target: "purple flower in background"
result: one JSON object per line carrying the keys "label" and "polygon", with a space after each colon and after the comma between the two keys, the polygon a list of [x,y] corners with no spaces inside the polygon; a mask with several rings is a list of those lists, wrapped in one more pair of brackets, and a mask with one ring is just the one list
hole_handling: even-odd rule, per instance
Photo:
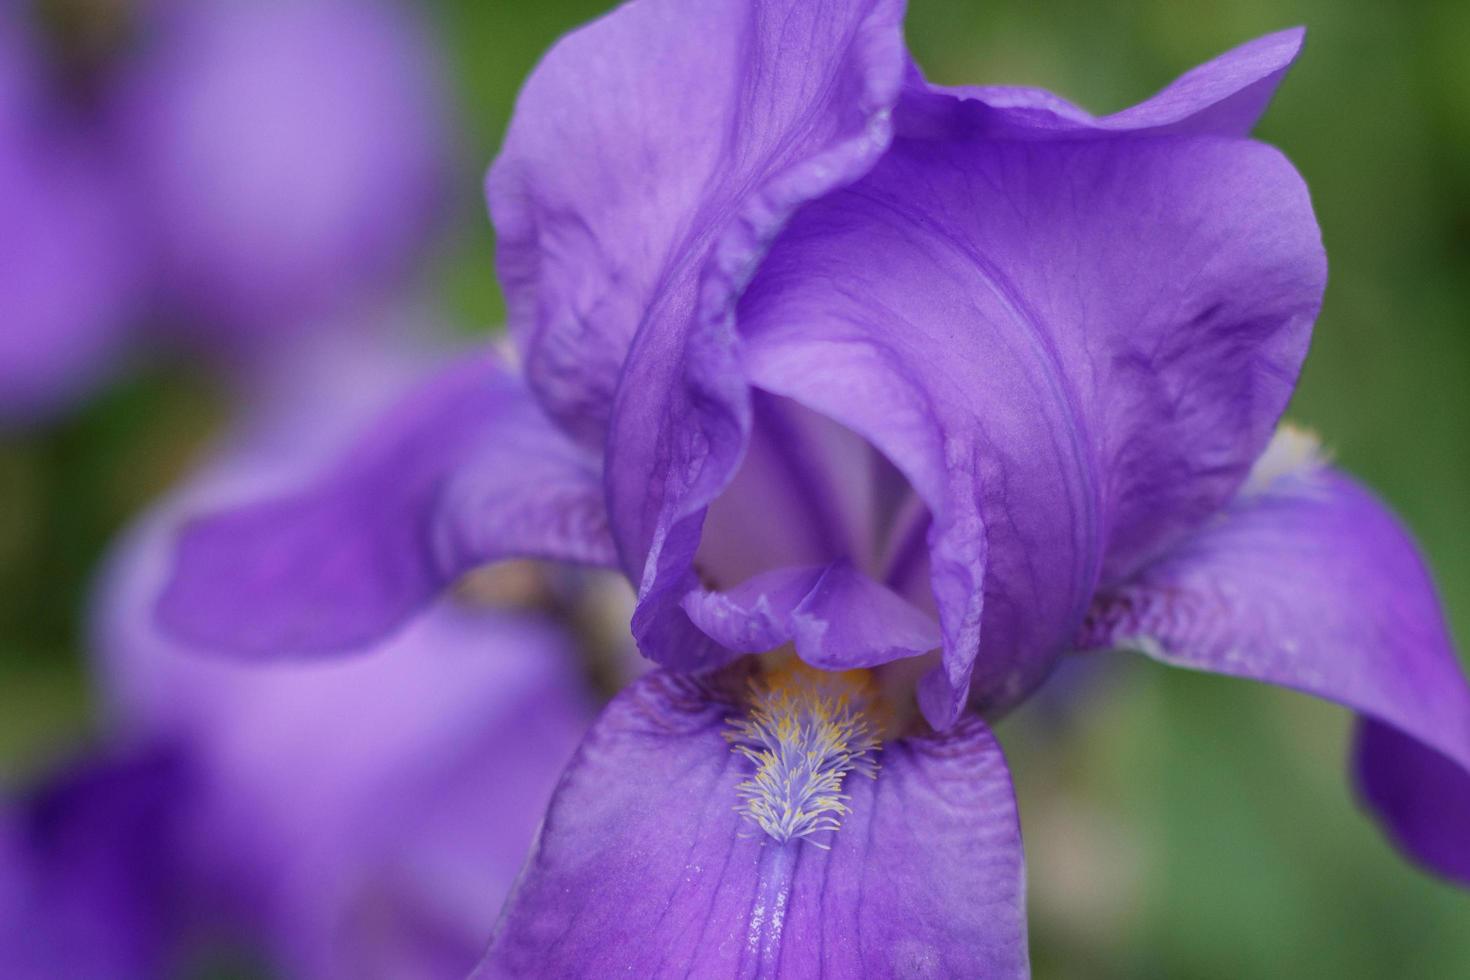
{"label": "purple flower in background", "polygon": [[223,951],[247,951],[290,977],[462,977],[473,966],[531,842],[544,805],[589,716],[566,636],[536,618],[442,606],[366,657],[312,665],[237,665],[173,649],[139,627],[139,587],[157,560],[114,587],[114,600],[135,606],[111,611],[106,664],[119,746],[58,774],[38,791],[0,811],[0,955],[7,977],[155,977]]}
{"label": "purple flower in background", "polygon": [[301,0],[287,3],[206,0],[142,5],[109,13],[122,24],[83,72],[68,63],[67,37],[48,36],[31,4],[20,4],[0,30],[0,316],[0,423],[29,423],[65,406],[116,364],[118,349],[152,339],[184,340],[221,361],[277,350],[284,335],[305,329],[398,283],[421,255],[440,211],[449,169],[448,106],[429,44],[413,12],[389,1]]}
{"label": "purple flower in background", "polygon": [[178,313],[182,330],[215,331],[214,342],[258,343],[251,333],[279,333],[395,278],[418,254],[440,206],[447,168],[447,100],[423,28],[406,8],[379,0],[296,0],[287,4],[209,0],[181,5],[162,16],[120,86],[118,116],[159,247],[162,300]]}
{"label": "purple flower in background", "polygon": [[0,426],[26,424],[56,409],[94,380],[106,367],[140,301],[143,274],[123,205],[120,182],[105,164],[81,120],[56,103],[43,84],[36,40],[19,22],[8,19],[0,27],[0,321]]}
{"label": "purple flower in background", "polygon": [[77,761],[55,773],[42,788],[0,806],[0,959],[10,980],[51,980],[58,977],[93,977],[111,980],[145,980],[159,976],[168,958],[166,938],[172,930],[173,899],[169,891],[177,867],[170,840],[175,827],[173,801],[190,786],[186,769],[170,751],[160,748]]}
{"label": "purple flower in background", "polygon": [[176,574],[158,606],[166,627],[189,642],[259,658],[352,650],[398,628],[470,567],[518,554],[619,566],[639,591],[632,627],[643,652],[667,668],[630,687],[604,714],[567,772],[482,968],[485,975],[683,971],[1017,976],[1027,972],[1020,842],[1005,762],[982,720],[1025,698],[1068,650],[1122,643],[1172,663],[1297,687],[1362,713],[1361,790],[1410,854],[1467,881],[1464,823],[1470,774],[1470,695],[1416,548],[1386,510],[1288,429],[1268,448],[1304,357],[1325,284],[1325,259],[1305,185],[1282,155],[1247,136],[1302,44],[1300,30],[1264,37],[1192,71],[1140,106],[1100,118],[1036,89],[939,87],[924,80],[902,47],[900,3],[636,0],[557,44],[530,78],[487,186],[523,380],[485,360],[468,362],[421,388],[303,490],[196,522],[181,535]]}
{"label": "purple flower in background", "polygon": [[[47,976],[152,976],[215,945],[254,950],[285,977],[463,977],[478,959],[559,773],[590,719],[590,698],[569,638],[547,621],[448,599],[364,657],[316,663],[241,665],[171,642],[152,625],[151,606],[165,575],[174,530],[191,512],[249,498],[320,464],[368,418],[434,363],[422,348],[369,342],[376,334],[359,329],[349,336],[326,331],[306,354],[259,379],[252,410],[206,468],[137,525],[114,553],[101,583],[93,626],[98,668],[111,721],[110,755],[87,764],[108,776],[108,793],[46,789],[48,824],[78,828],[53,847],[22,828],[0,843],[0,890],[10,876],[16,901],[29,910],[13,935],[0,932],[0,962],[49,964]],[[35,804],[25,804],[16,820],[39,821]]]}

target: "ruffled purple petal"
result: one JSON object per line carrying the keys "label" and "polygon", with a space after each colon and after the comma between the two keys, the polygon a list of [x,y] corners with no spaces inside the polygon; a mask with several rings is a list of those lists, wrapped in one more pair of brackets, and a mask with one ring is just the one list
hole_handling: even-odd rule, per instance
{"label": "ruffled purple petal", "polygon": [[816,4],[793,0],[723,0],[695,5],[676,0],[639,0],[566,37],[546,55],[520,96],[503,151],[487,176],[487,194],[498,234],[498,259],[514,334],[524,351],[529,382],[550,414],[578,437],[600,446],[628,348],[639,329],[648,335],[636,385],[668,384],[671,362],[696,310],[723,309],[728,300],[696,287],[707,268],[718,267],[725,278],[744,279],[772,233],[797,205],[862,172],[886,143],[886,113],[899,87],[904,60],[901,37],[902,0],[837,0]]}
{"label": "ruffled purple petal", "polygon": [[[700,583],[691,566],[704,509],[733,479],[753,429],[748,383],[826,416],[864,437],[902,472],[933,516],[925,531],[930,585],[945,639],[944,671],[930,676],[922,691],[927,716],[939,726],[958,716],[979,654],[976,695],[990,707],[1011,704],[1037,684],[1074,631],[1098,582],[1113,581],[1193,527],[1230,497],[1265,444],[1291,391],[1323,292],[1326,262],[1305,187],[1281,154],[1255,143],[1215,136],[1097,133],[1098,139],[1022,140],[993,138],[983,103],[932,92],[910,93],[893,116],[900,136],[867,178],[803,207],[778,239],[738,305],[735,331],[717,317],[706,320],[685,351],[684,386],[669,403],[627,385],[619,411],[639,424],[618,430],[610,445],[610,502],[625,562],[648,540],[635,631],[646,654],[675,665],[719,661],[718,644],[699,645],[681,602]],[[1207,107],[1235,90],[1262,93],[1289,60],[1290,37],[1200,71],[1159,105]],[[662,497],[649,491],[650,472],[662,482]]]}
{"label": "ruffled purple petal", "polygon": [[929,537],[934,592],[946,635],[945,683],[925,708],[936,722],[958,710],[975,657],[982,600],[985,615],[977,693],[988,702],[1011,702],[1035,685],[1078,622],[1093,589],[1200,520],[1232,493],[1266,440],[1290,392],[1321,295],[1324,267],[1316,225],[1300,179],[1278,154],[1252,143],[1181,139],[1062,143],[1003,143],[963,139],[899,141],[868,181],[806,210],[779,242],[739,311],[744,368],[753,383],[825,413],[866,436],[904,472],[935,516]]}
{"label": "ruffled purple petal", "polygon": [[737,706],[713,688],[684,677],[656,672],[633,685],[605,711],[565,775],[543,823],[541,836],[504,911],[477,977],[629,975],[638,976],[967,976],[999,978],[1028,976],[1022,851],[1012,789],[1001,750],[979,719],[969,718],[947,734],[896,740],[883,746],[876,780],[853,774],[845,785],[851,811],[827,837],[828,851],[801,837],[780,844],[735,812],[736,785],[748,776],[748,765],[723,737]]}
{"label": "ruffled purple petal", "polygon": [[337,652],[365,644],[397,628],[467,568],[510,556],[533,556],[600,564],[614,562],[595,462],[547,423],[521,384],[486,354],[459,363],[427,382],[371,427],[343,459],[301,492],[258,499],[192,522],[181,531],[175,575],[158,602],[162,624],[185,643],[253,657]]}
{"label": "ruffled purple petal", "polygon": [[1134,133],[1246,136],[1256,124],[1303,46],[1305,29],[1294,28],[1255,39],[1187,72],[1149,100],[1112,115],[1097,117],[1047,91],[1020,87],[934,87],[932,91],[979,101],[993,111],[983,119],[990,135],[1024,139],[1066,138]]}
{"label": "ruffled purple petal", "polygon": [[1083,634],[1082,646],[1133,646],[1166,663],[1279,684],[1344,704],[1374,721],[1364,731],[1359,772],[1362,793],[1410,853],[1447,874],[1464,878],[1470,774],[1470,686],[1455,655],[1429,575],[1412,541],[1384,506],[1345,475],[1310,463],[1242,494],[1223,514],[1126,583],[1099,596]]}

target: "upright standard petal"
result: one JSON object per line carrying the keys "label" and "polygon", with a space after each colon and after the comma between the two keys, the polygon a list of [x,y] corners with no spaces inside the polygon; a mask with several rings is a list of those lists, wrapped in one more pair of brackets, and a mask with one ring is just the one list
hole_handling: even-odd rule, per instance
{"label": "upright standard petal", "polygon": [[247,656],[264,657],[342,651],[366,644],[403,624],[464,571],[478,564],[512,556],[534,556],[606,565],[614,562],[595,461],[547,423],[518,380],[486,353],[454,365],[429,380],[368,429],[354,447],[303,490],[248,502],[237,497],[233,510],[211,501],[218,513],[195,520],[181,531],[175,575],[158,602],[163,624],[185,643]]}
{"label": "upright standard petal", "polygon": [[933,92],[975,100],[993,110],[982,118],[984,127],[994,135],[1015,138],[1069,138],[1115,134],[1178,134],[1247,136],[1264,112],[1284,76],[1300,52],[1305,36],[1305,30],[1297,27],[1253,40],[1187,72],[1149,100],[1109,116],[1098,117],[1044,90],[1014,87],[933,87]]}
{"label": "upright standard petal", "polygon": [[1038,683],[1073,632],[1097,583],[1115,580],[1197,524],[1232,494],[1265,444],[1294,383],[1325,283],[1325,259],[1305,187],[1279,153],[1235,137],[1289,64],[1301,37],[1289,34],[1256,42],[1192,73],[1150,103],[1054,141],[1046,127],[995,126],[996,110],[972,96],[928,88],[914,76],[892,119],[898,136],[872,172],[852,186],[809,202],[779,236],[730,317],[700,314],[687,343],[647,349],[684,358],[676,389],[647,383],[641,334],[626,369],[608,461],[609,506],[624,561],[641,584],[634,630],[646,654],[674,666],[718,663],[728,651],[689,619],[689,596],[703,588],[695,564],[705,510],[731,483],[760,426],[749,386],[794,402],[856,431],[900,470],[931,513],[921,524],[932,596],[945,641],[944,669],[924,684],[925,711],[940,726],[957,716],[971,683],[971,666],[985,644],[976,695],[988,706],[1011,704]]}
{"label": "upright standard petal", "polygon": [[[1234,492],[1265,443],[1292,389],[1324,287],[1326,261],[1302,180],[1278,152],[1246,140],[1173,136],[1061,141],[996,140],[966,122],[983,110],[957,103],[938,115],[926,103],[899,107],[899,137],[871,176],[802,210],[778,240],[737,309],[739,371],[748,382],[838,421],[866,438],[902,471],[934,516],[928,534],[931,585],[945,639],[945,668],[926,685],[926,710],[937,725],[957,716],[979,652],[976,693],[987,705],[1011,704],[1038,683],[1074,632],[1098,583],[1116,579],[1205,518]],[[717,356],[689,361],[690,389],[705,391],[716,382],[702,374]],[[665,521],[671,540],[684,531]],[[714,349],[727,342],[700,335]]]}
{"label": "upright standard petal", "polygon": [[[1024,977],[1028,974],[1021,842],[1009,776],[998,746],[980,720],[971,717],[946,734],[897,738],[874,755],[873,779],[856,766],[827,803],[831,822],[806,831],[781,800],[772,810],[742,805],[788,781],[762,782],[757,752],[741,753],[758,689],[739,695],[719,685],[659,672],[643,678],[613,702],[585,741],[559,787],[535,847],[476,976],[721,976]],[[764,718],[795,739],[811,720],[799,691]],[[850,727],[824,745],[843,744]]]}
{"label": "upright standard petal", "polygon": [[718,0],[697,4],[676,0],[635,0],[562,40],[544,59],[522,92],[503,150],[486,179],[489,203],[498,234],[499,268],[509,303],[511,329],[524,351],[530,385],[553,417],[583,441],[600,446],[629,347],[639,329],[648,334],[637,386],[668,385],[673,360],[696,310],[723,309],[728,299],[697,285],[712,266],[722,278],[744,280],[768,239],[797,205],[863,172],[886,142],[886,111],[896,95],[905,65],[901,36],[902,0]]}
{"label": "upright standard petal", "polygon": [[1364,731],[1359,771],[1361,792],[1409,852],[1447,874],[1466,879],[1467,802],[1470,798],[1470,688],[1456,656],[1428,573],[1410,538],[1381,503],[1348,478],[1310,459],[1248,489],[1217,518],[1124,584],[1100,594],[1083,632],[1082,645],[1134,647],[1165,663],[1279,684],[1340,703],[1373,720]]}

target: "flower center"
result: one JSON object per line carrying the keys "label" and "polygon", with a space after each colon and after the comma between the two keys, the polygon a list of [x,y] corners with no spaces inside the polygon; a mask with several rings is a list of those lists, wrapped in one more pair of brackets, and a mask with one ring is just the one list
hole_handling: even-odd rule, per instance
{"label": "flower center", "polygon": [[[851,812],[842,786],[848,773],[854,771],[875,779],[878,765],[874,756],[881,744],[875,713],[877,690],[869,671],[858,670],[836,673],[816,670],[795,659],[751,682],[749,709],[744,716],[730,719],[732,730],[724,734],[734,751],[755,765],[754,774],[736,787],[740,802],[735,809],[777,841],[784,842],[839,829],[842,817]],[[812,841],[814,845],[825,849],[828,844]]]}

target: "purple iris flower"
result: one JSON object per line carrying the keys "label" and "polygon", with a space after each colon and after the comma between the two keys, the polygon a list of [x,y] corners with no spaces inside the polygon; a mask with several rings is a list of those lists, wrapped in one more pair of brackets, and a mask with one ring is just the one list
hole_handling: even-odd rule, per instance
{"label": "purple iris flower", "polygon": [[55,777],[36,799],[19,801],[0,831],[0,910],[7,884],[26,915],[0,926],[0,963],[38,963],[38,976],[153,977],[220,947],[250,950],[284,977],[462,977],[473,966],[524,857],[554,783],[591,717],[591,700],[569,636],[542,618],[448,598],[367,656],[315,663],[249,664],[209,656],[160,636],[150,615],[177,525],[195,511],[248,498],[317,465],[436,360],[419,345],[378,343],[360,329],[349,335],[325,332],[315,346],[260,380],[253,407],[206,467],[135,526],[112,557],[101,582],[92,630],[111,737],[97,757]]}
{"label": "purple iris flower", "polygon": [[286,3],[205,0],[143,4],[88,15],[119,22],[83,64],[68,36],[44,30],[32,3],[10,4],[0,32],[0,313],[0,423],[30,423],[70,403],[116,363],[119,350],[152,340],[182,341],[218,360],[258,359],[279,347],[283,338],[399,283],[419,257],[442,209],[450,152],[447,99],[425,31],[410,10],[388,0],[296,0]]}
{"label": "purple iris flower", "polygon": [[530,78],[487,187],[522,374],[472,360],[425,386],[302,490],[193,523],[181,536],[175,576],[158,606],[167,628],[191,642],[257,658],[347,651],[396,629],[470,567],[515,555],[619,566],[639,592],[632,627],[642,652],[668,669],[637,682],[606,711],[564,776],[526,870],[497,927],[483,974],[727,973],[1018,976],[1027,972],[1021,842],[1005,761],[983,722],[1027,696],[1069,650],[1126,644],[1169,663],[1273,682],[1341,702],[1364,716],[1357,766],[1362,794],[1405,850],[1437,871],[1469,882],[1470,694],[1414,543],[1384,508],[1290,428],[1271,443],[1301,365],[1325,286],[1325,258],[1304,182],[1282,155],[1247,135],[1301,47],[1300,30],[1263,37],[1192,71],[1140,106],[1100,118],[1041,90],[933,86],[907,58],[896,1],[635,0],[557,44]]}

